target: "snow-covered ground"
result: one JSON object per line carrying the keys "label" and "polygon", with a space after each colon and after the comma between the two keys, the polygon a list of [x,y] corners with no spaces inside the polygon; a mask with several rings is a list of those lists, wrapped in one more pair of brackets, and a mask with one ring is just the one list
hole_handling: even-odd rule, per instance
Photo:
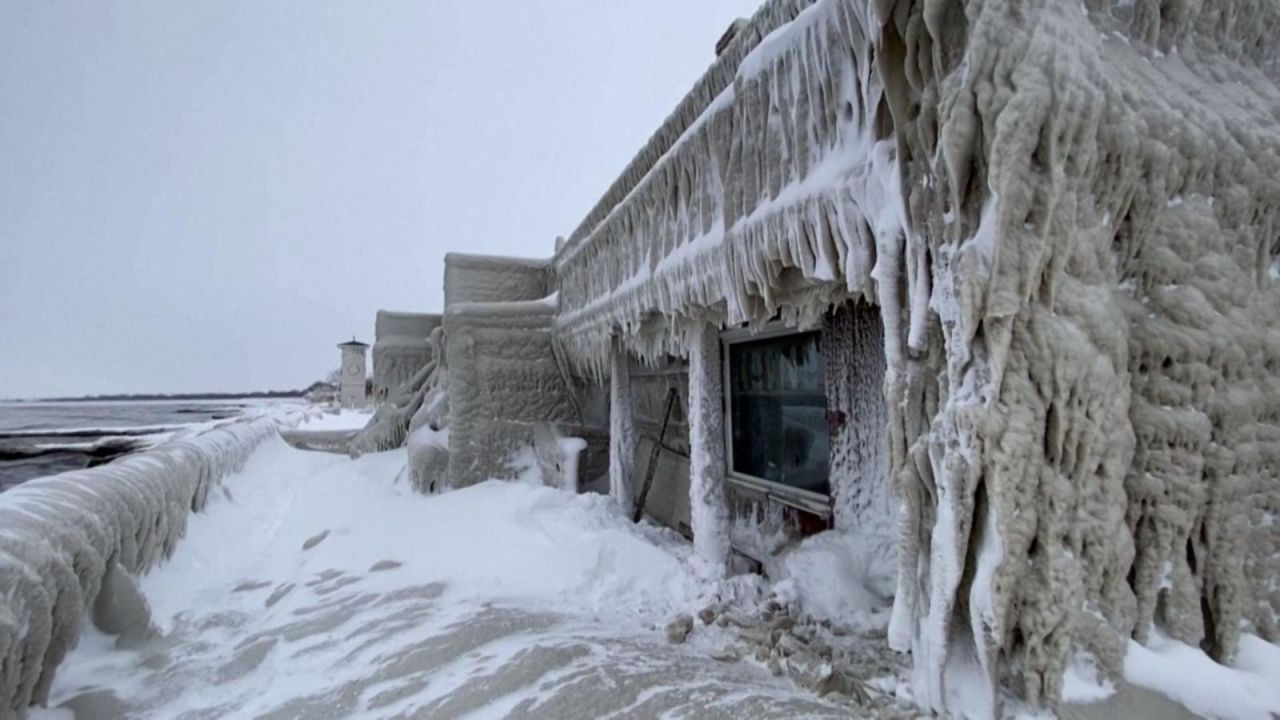
{"label": "snow-covered ground", "polygon": [[327,410],[316,413],[298,426],[298,430],[317,431],[328,431],[357,430],[363,428],[373,416],[373,409],[363,410],[339,409],[341,410]]}
{"label": "snow-covered ground", "polygon": [[[434,497],[414,493],[402,479],[402,450],[357,458],[298,451],[275,439],[259,449],[242,472],[228,477],[204,513],[195,515],[173,559],[141,579],[161,637],[134,649],[115,647],[115,640],[90,629],[57,675],[50,705],[134,717],[654,717],[848,717],[849,708],[824,702],[752,661],[724,663],[709,658],[709,648],[726,640],[716,626],[699,628],[685,645],[668,645],[663,627],[677,611],[696,611],[716,588],[690,571],[689,549],[682,539],[650,526],[632,526],[600,496],[576,496],[521,483],[490,483]],[[65,708],[41,714],[69,717]]]}
{"label": "snow-covered ground", "polygon": [[[830,534],[812,539],[773,569],[780,579],[771,589],[754,577],[725,582],[698,576],[687,541],[654,525],[632,525],[605,496],[565,493],[526,482],[493,482],[436,496],[417,494],[404,479],[404,451],[370,454],[354,460],[342,455],[295,450],[276,437],[259,448],[242,471],[227,477],[203,513],[195,514],[173,558],[140,580],[158,633],[145,643],[122,643],[86,625],[85,635],[58,672],[47,711],[32,713],[41,718],[102,717],[188,718],[617,717],[848,717],[859,708],[824,699],[769,671],[740,640],[744,630],[699,622],[685,644],[668,643],[666,627],[672,618],[730,598],[749,606],[767,593],[812,612],[845,618],[855,632],[883,633],[882,599],[865,595],[885,579],[857,578],[865,562]],[[1067,677],[1063,717],[1191,717],[1266,719],[1280,714],[1280,648],[1247,634],[1234,667],[1219,666],[1200,651],[1157,635],[1147,648],[1130,643],[1122,688],[1095,681],[1087,664],[1073,666]],[[873,649],[857,679],[872,696],[876,715],[911,713],[893,698],[911,699],[911,689]],[[306,429],[357,428],[368,414],[346,413],[311,420]]]}

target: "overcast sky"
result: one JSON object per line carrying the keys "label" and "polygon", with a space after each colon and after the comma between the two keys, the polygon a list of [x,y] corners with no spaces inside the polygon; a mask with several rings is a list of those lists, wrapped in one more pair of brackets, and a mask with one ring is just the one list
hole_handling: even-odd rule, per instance
{"label": "overcast sky", "polygon": [[445,251],[549,257],[556,234],[567,236],[714,58],[714,43],[735,17],[751,15],[760,0],[553,0],[492,2],[63,2],[0,0],[0,398],[124,392],[231,391],[305,386],[338,365],[337,343],[353,335],[370,342],[377,308],[439,312]]}

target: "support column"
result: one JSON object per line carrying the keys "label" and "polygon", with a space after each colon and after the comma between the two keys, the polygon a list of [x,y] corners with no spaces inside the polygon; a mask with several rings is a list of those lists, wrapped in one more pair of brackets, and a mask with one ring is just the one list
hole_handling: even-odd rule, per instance
{"label": "support column", "polygon": [[725,486],[725,446],[723,389],[720,340],[717,327],[705,324],[692,333],[689,346],[689,386],[690,478],[690,511],[695,551],[713,575],[722,576],[727,573],[730,550],[729,515]]}
{"label": "support column", "polygon": [[628,517],[633,513],[634,499],[632,487],[632,478],[637,441],[632,404],[628,355],[622,342],[615,340],[610,366],[610,423],[609,446],[609,478],[610,494]]}

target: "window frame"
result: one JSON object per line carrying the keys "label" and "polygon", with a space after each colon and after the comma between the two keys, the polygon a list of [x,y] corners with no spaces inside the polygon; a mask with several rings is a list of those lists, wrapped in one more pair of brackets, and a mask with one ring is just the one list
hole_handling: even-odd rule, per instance
{"label": "window frame", "polygon": [[[726,481],[754,493],[763,494],[769,500],[828,519],[832,517],[832,495],[819,493],[794,487],[737,471],[733,467],[733,413],[730,351],[732,346],[742,343],[817,332],[820,339],[822,327],[806,328],[789,325],[780,320],[775,320],[757,328],[740,327],[725,330],[720,333],[721,353],[721,378],[723,402],[724,461]],[[827,463],[828,484],[830,484],[830,456]],[[826,381],[824,376],[823,386],[826,393]]]}

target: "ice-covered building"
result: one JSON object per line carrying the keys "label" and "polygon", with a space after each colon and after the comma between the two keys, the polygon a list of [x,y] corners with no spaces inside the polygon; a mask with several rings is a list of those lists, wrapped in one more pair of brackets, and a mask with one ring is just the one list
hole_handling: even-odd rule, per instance
{"label": "ice-covered building", "polygon": [[737,556],[763,560],[796,537],[833,527],[886,558],[895,581],[890,643],[911,653],[918,701],[941,711],[952,705],[956,678],[977,678],[993,698],[1001,687],[1037,706],[1056,704],[1066,664],[1086,655],[1107,673],[1117,673],[1127,639],[1145,642],[1154,627],[1226,660],[1244,629],[1276,640],[1280,588],[1280,270],[1279,6],[1254,0],[1070,0],[919,2],[908,0],[773,0],[721,41],[718,58],[573,232],[544,261],[452,255],[446,258],[443,367],[420,379],[408,442],[421,487],[460,486],[537,469],[556,485],[599,487],[632,507],[656,464],[644,511],[691,536],[708,568],[723,572]]}
{"label": "ice-covered building", "polygon": [[436,314],[415,313],[380,310],[376,313],[375,330],[375,340],[372,350],[373,369],[372,388],[375,400],[382,402],[388,400],[392,392],[411,380],[432,359],[432,349],[429,339],[433,330],[440,326],[440,316]]}

